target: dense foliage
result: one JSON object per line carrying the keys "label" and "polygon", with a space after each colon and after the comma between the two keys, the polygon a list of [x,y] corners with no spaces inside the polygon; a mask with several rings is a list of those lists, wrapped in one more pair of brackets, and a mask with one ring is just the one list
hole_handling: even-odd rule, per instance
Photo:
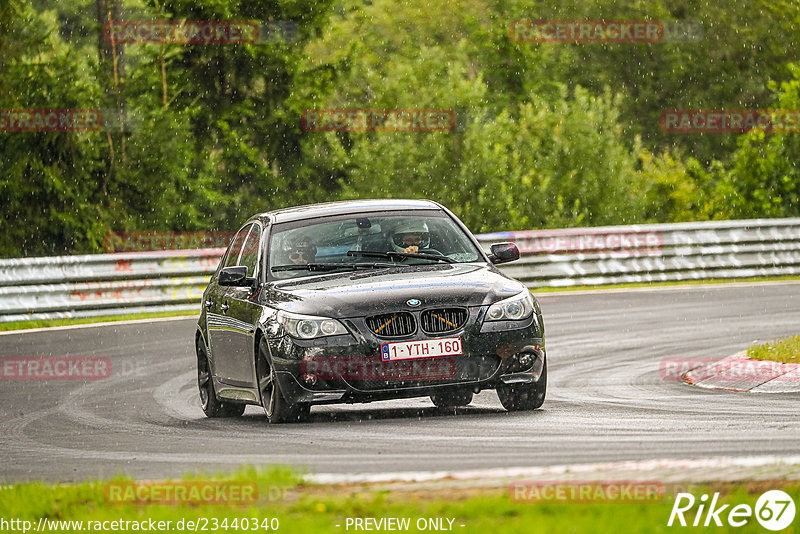
{"label": "dense foliage", "polygon": [[[100,251],[107,231],[233,230],[251,213],[309,202],[368,197],[428,197],[448,205],[475,231],[800,215],[799,133],[693,134],[666,133],[659,128],[659,115],[665,109],[800,109],[799,32],[800,4],[791,0],[748,0],[735,3],[703,1],[541,1],[254,0],[10,0],[0,4],[0,109],[99,108],[118,126],[90,132],[1,132],[0,257]],[[291,30],[253,44],[132,44],[111,46],[102,39],[102,21],[118,15],[127,20],[256,20]],[[508,23],[520,18],[576,20],[613,19],[657,19],[678,27],[700,28],[700,34],[680,34],[660,43],[518,43],[509,38]],[[321,108],[440,108],[457,110],[456,128],[450,132],[312,132],[300,128],[303,110]]]}

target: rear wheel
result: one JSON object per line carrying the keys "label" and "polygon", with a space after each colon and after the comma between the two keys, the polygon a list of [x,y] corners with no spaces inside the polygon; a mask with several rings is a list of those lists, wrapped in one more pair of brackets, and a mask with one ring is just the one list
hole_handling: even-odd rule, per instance
{"label": "rear wheel", "polygon": [[259,343],[257,363],[257,374],[262,404],[268,419],[271,424],[299,422],[307,418],[310,411],[310,405],[305,403],[290,404],[286,400],[280,388],[280,382],[275,379],[275,373],[270,363],[269,354],[266,339],[262,338]]}
{"label": "rear wheel", "polygon": [[533,410],[541,407],[545,399],[547,382],[547,365],[545,360],[542,370],[542,374],[537,382],[526,384],[504,384],[497,387],[497,392],[501,403],[506,410],[511,411]]}
{"label": "rear wheel", "polygon": [[206,416],[211,418],[222,417],[233,417],[240,416],[244,413],[245,405],[226,401],[222,402],[217,398],[211,374],[206,350],[204,342],[199,335],[196,341],[196,349],[198,369],[198,387],[200,395],[202,409]]}
{"label": "rear wheel", "polygon": [[430,398],[434,405],[439,408],[449,408],[465,406],[471,402],[473,398],[473,392],[469,390],[457,390],[455,391],[439,392],[431,394]]}

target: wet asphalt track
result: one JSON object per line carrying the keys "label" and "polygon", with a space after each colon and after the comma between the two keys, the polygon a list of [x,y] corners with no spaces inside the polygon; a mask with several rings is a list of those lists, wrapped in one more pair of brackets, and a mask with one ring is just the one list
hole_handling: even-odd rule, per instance
{"label": "wet asphalt track", "polygon": [[796,454],[800,448],[800,394],[763,395],[705,390],[661,379],[660,360],[675,357],[725,357],[755,341],[800,332],[800,283],[767,283],[582,294],[544,294],[540,296],[547,329],[550,384],[544,408],[528,413],[505,413],[493,391],[481,392],[469,407],[444,415],[435,411],[428,398],[368,404],[314,407],[308,424],[269,426],[259,407],[249,407],[242,419],[210,420],[203,417],[196,390],[193,345],[194,320],[185,320],[0,336],[0,356],[96,355],[110,357],[113,371],[109,379],[94,381],[0,381],[0,482],[38,479],[65,481],[123,473],[140,478],[164,478],[196,470],[215,471],[243,464],[300,464],[317,473],[345,473],[472,469],[490,467],[531,466],[659,458],[698,458],[716,456]]}

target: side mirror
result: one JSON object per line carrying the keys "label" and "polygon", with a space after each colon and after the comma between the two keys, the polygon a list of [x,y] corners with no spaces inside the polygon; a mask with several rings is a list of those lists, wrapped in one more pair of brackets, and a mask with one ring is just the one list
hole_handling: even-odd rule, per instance
{"label": "side mirror", "polygon": [[246,277],[248,268],[245,266],[236,266],[234,267],[227,267],[222,269],[219,274],[218,280],[219,286],[228,286],[239,287],[252,286],[255,279]]}
{"label": "side mirror", "polygon": [[520,255],[519,251],[515,243],[508,242],[506,243],[500,243],[492,244],[490,248],[491,252],[489,256],[490,261],[494,264],[499,264],[514,261],[519,259]]}

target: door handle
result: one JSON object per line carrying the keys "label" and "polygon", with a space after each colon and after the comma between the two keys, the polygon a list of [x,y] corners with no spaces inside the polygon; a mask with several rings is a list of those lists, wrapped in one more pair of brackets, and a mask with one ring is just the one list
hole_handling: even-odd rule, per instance
{"label": "door handle", "polygon": [[220,307],[223,313],[227,311],[229,309],[229,305],[227,303],[223,303]]}

